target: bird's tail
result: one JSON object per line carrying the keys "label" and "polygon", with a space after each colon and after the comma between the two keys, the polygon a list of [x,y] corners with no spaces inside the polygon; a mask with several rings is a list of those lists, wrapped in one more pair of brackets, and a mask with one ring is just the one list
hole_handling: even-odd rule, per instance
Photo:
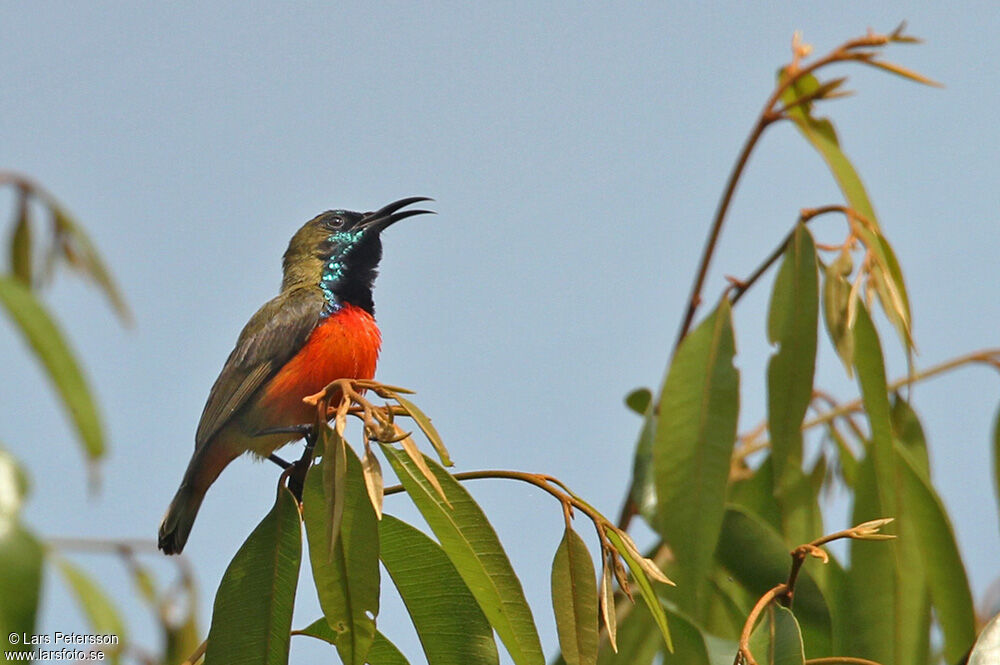
{"label": "bird's tail", "polygon": [[159,527],[158,546],[166,554],[177,554],[181,552],[187,540],[205,494],[204,490],[199,491],[185,478],[170,504]]}
{"label": "bird's tail", "polygon": [[160,524],[158,538],[158,547],[166,554],[179,554],[184,547],[207,490],[227,465],[238,456],[240,451],[219,441],[214,441],[195,451],[185,473],[181,484],[169,506]]}

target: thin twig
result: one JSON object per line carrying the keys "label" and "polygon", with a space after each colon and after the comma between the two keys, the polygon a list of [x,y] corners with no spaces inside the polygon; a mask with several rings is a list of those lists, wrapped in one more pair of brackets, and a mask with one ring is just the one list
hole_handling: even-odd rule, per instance
{"label": "thin twig", "polygon": [[[730,301],[734,306],[739,300],[753,285],[782,255],[796,233],[794,227],[784,239],[758,267],[751,275],[744,280],[738,282],[731,288]],[[800,213],[798,223],[807,223],[819,216],[832,213],[841,213],[848,216],[855,214],[850,208],[840,205],[829,205],[810,209],[803,209]]]}
{"label": "thin twig", "polygon": [[[977,351],[962,355],[921,371],[915,372],[892,382],[887,385],[888,392],[894,392],[903,387],[910,386],[968,364],[986,364],[1000,370],[1000,348],[991,348]],[[838,418],[859,411],[863,405],[863,400],[859,397],[810,420],[802,424],[803,431],[828,422]]]}

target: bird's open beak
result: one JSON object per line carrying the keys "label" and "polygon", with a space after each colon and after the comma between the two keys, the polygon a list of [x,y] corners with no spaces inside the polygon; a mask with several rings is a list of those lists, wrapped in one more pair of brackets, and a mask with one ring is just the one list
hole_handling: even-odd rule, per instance
{"label": "bird's open beak", "polygon": [[419,209],[415,210],[400,211],[401,208],[423,201],[432,201],[433,199],[425,197],[410,197],[393,202],[374,212],[366,212],[360,226],[364,228],[375,228],[380,232],[392,224],[408,217],[423,214],[437,214],[432,211]]}

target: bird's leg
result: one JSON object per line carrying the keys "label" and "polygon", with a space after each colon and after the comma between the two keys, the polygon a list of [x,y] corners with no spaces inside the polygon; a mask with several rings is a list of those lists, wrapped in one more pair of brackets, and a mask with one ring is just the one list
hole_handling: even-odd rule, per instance
{"label": "bird's leg", "polygon": [[[259,431],[254,434],[255,437],[266,436],[278,434],[295,434],[304,437],[308,440],[314,430],[312,424],[302,424],[265,429]],[[267,458],[284,470],[290,468],[293,464],[274,454],[270,454]]]}
{"label": "bird's leg", "polygon": [[305,477],[312,460],[317,438],[316,433],[310,424],[305,435],[306,444],[302,455],[295,463],[291,465],[291,470],[288,477],[288,488],[299,503],[302,501],[302,494]]}

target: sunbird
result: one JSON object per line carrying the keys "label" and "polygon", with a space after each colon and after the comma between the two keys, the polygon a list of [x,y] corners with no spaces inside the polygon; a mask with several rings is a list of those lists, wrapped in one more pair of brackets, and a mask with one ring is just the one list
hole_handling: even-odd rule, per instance
{"label": "sunbird", "polygon": [[302,436],[289,430],[315,421],[315,408],[303,402],[303,398],[316,393],[337,379],[373,379],[382,338],[375,321],[372,291],[382,253],[381,232],[396,221],[433,211],[403,208],[430,198],[413,196],[389,204],[375,212],[327,211],[311,219],[294,234],[283,257],[283,277],[279,294],[250,317],[209,394],[195,435],[195,449],[182,481],[160,524],[158,546],[168,555],[182,552],[207,490],[230,462],[247,451],[264,459],[282,446]]}

